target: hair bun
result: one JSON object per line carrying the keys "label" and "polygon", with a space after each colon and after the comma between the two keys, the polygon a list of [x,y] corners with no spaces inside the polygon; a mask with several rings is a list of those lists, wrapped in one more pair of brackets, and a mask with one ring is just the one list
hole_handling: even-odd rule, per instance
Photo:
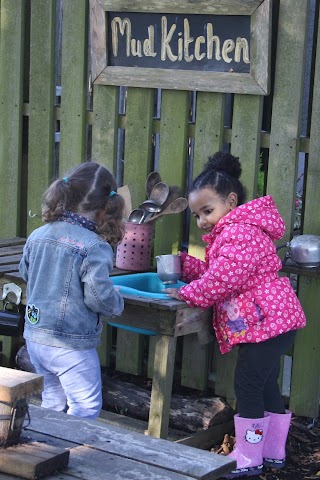
{"label": "hair bun", "polygon": [[204,167],[204,171],[208,171],[213,170],[227,173],[229,175],[237,179],[239,179],[241,175],[242,171],[241,165],[238,157],[236,157],[228,153],[218,152],[208,158],[207,162]]}

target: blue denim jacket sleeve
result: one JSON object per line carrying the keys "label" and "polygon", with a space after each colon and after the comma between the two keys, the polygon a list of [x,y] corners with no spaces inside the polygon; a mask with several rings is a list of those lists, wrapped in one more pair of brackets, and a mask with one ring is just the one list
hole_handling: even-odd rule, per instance
{"label": "blue denim jacket sleeve", "polygon": [[113,267],[113,252],[111,246],[106,242],[97,242],[88,251],[82,263],[80,270],[80,274],[84,289],[84,303],[94,312],[107,316],[121,315],[124,307],[124,301],[121,295],[114,287],[112,282],[109,277]]}
{"label": "blue denim jacket sleeve", "polygon": [[28,247],[24,246],[23,253],[19,266],[19,272],[22,278],[27,282],[28,280],[28,268],[29,266],[28,261],[27,248]]}

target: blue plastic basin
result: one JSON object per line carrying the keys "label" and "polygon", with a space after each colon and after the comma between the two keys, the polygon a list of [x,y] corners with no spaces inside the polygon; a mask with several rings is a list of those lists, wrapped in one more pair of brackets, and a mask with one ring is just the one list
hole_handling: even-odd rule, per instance
{"label": "blue plastic basin", "polygon": [[[167,294],[162,291],[166,288],[179,288],[186,284],[179,281],[176,283],[167,285],[162,282],[161,281],[156,273],[150,272],[145,273],[140,273],[116,276],[110,277],[114,285],[120,287],[120,293],[123,294],[139,296],[144,298],[163,299],[167,299],[171,298]],[[130,331],[146,335],[156,335],[157,332],[151,330],[138,328],[124,325],[112,322],[108,322],[110,325]]]}
{"label": "blue plastic basin", "polygon": [[116,276],[110,277],[114,285],[120,286],[120,293],[144,297],[145,298],[169,299],[169,296],[162,291],[166,288],[179,288],[186,284],[179,281],[176,283],[167,285],[162,282],[161,281],[156,273],[150,272],[145,273],[140,273]]}

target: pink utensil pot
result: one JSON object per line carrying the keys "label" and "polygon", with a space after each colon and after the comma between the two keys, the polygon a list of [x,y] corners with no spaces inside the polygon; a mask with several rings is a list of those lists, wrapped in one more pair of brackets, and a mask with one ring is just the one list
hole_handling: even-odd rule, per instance
{"label": "pink utensil pot", "polygon": [[136,271],[144,271],[149,270],[151,261],[151,253],[154,227],[152,223],[146,223],[138,224],[129,222],[125,222],[125,234],[122,240],[117,246],[116,259],[116,267],[122,269]]}

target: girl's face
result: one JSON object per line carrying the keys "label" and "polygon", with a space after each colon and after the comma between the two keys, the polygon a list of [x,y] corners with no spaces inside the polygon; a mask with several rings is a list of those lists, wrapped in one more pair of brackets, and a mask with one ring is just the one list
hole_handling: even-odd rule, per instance
{"label": "girl's face", "polygon": [[198,228],[208,233],[212,231],[213,227],[217,224],[220,219],[227,214],[237,206],[237,194],[233,192],[230,193],[226,199],[221,198],[212,188],[204,188],[202,189],[191,192],[188,199],[191,212],[196,219]]}

